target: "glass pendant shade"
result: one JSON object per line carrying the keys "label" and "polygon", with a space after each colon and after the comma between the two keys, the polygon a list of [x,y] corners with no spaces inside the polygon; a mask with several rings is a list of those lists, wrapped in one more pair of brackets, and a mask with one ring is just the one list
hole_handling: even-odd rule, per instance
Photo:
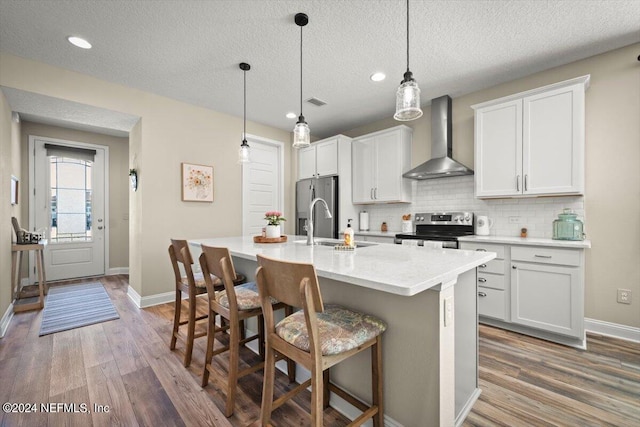
{"label": "glass pendant shade", "polygon": [[238,154],[238,163],[249,163],[250,161],[250,151],[249,146],[246,141],[247,140],[244,140],[239,149]]}
{"label": "glass pendant shade", "polygon": [[397,91],[396,100],[396,111],[393,118],[400,121],[408,121],[416,119],[422,116],[423,113],[420,107],[420,88],[415,80],[411,79],[412,80],[406,80],[402,82]]}
{"label": "glass pendant shade", "polygon": [[296,124],[293,130],[293,148],[302,148],[310,146],[310,131],[309,127],[302,117]]}

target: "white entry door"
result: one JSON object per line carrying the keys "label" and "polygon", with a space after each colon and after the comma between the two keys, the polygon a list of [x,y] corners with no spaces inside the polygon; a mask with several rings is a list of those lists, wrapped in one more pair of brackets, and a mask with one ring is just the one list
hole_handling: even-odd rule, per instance
{"label": "white entry door", "polygon": [[247,135],[247,140],[250,146],[250,162],[243,165],[243,235],[260,235],[263,227],[267,225],[264,217],[266,212],[275,210],[283,212],[283,185],[284,177],[283,170],[284,156],[283,151],[285,143]]}
{"label": "white entry door", "polygon": [[59,280],[105,274],[105,254],[106,234],[105,200],[107,177],[105,166],[108,162],[108,147],[30,136],[30,147],[33,157],[30,217],[36,231],[44,231],[48,243],[44,250],[46,280]]}

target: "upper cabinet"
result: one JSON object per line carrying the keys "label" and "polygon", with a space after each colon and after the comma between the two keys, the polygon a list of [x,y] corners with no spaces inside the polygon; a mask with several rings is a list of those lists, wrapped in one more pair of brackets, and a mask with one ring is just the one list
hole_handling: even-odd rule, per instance
{"label": "upper cabinet", "polygon": [[391,128],[359,137],[352,142],[352,191],[353,203],[362,204],[404,202],[411,202],[411,181],[401,176],[411,168],[411,146],[412,128],[402,125]]}
{"label": "upper cabinet", "polygon": [[324,140],[313,143],[308,147],[298,150],[298,180],[322,176],[338,175],[338,141],[340,136],[336,136]]}
{"label": "upper cabinet", "polygon": [[475,193],[478,198],[535,196],[546,195],[580,195],[584,193],[584,143],[585,113],[584,100],[590,77],[589,75],[472,106],[475,111]]}

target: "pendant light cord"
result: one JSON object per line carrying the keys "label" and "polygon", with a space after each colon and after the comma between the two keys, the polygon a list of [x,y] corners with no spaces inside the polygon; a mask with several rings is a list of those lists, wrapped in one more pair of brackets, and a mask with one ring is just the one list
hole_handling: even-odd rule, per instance
{"label": "pendant light cord", "polygon": [[244,82],[244,98],[243,119],[243,142],[247,141],[246,140],[246,70],[243,70]]}
{"label": "pendant light cord", "polygon": [[409,0],[407,0],[407,24],[407,71],[409,71]]}
{"label": "pendant light cord", "polygon": [[303,61],[302,57],[303,51],[303,28],[301,25],[300,27],[301,34],[300,39],[300,116],[303,116],[302,104],[303,88],[303,72],[302,67]]}

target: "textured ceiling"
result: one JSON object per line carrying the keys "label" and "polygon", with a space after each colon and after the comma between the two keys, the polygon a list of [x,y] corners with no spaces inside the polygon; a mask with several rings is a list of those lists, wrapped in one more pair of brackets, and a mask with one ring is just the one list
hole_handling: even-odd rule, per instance
{"label": "textured ceiling", "polygon": [[[286,119],[285,112],[299,113],[299,29],[292,20],[296,12],[307,12],[311,21],[304,29],[304,98],[317,97],[328,103],[323,108],[305,103],[304,112],[314,137],[324,137],[393,115],[396,89],[406,67],[405,1],[399,0],[339,0],[94,1],[26,1],[0,0],[0,51],[40,61],[237,116],[242,116],[242,74],[237,65],[245,60],[253,67],[247,74],[247,119],[290,131],[296,120]],[[411,1],[411,68],[421,87],[423,106],[433,98],[447,93],[454,97],[640,41],[640,1],[593,0],[571,1],[421,1]],[[94,45],[89,51],[73,47],[65,40],[69,34],[84,37]],[[386,73],[387,80],[373,84],[368,77],[377,70]],[[23,105],[23,113],[36,114]]]}

